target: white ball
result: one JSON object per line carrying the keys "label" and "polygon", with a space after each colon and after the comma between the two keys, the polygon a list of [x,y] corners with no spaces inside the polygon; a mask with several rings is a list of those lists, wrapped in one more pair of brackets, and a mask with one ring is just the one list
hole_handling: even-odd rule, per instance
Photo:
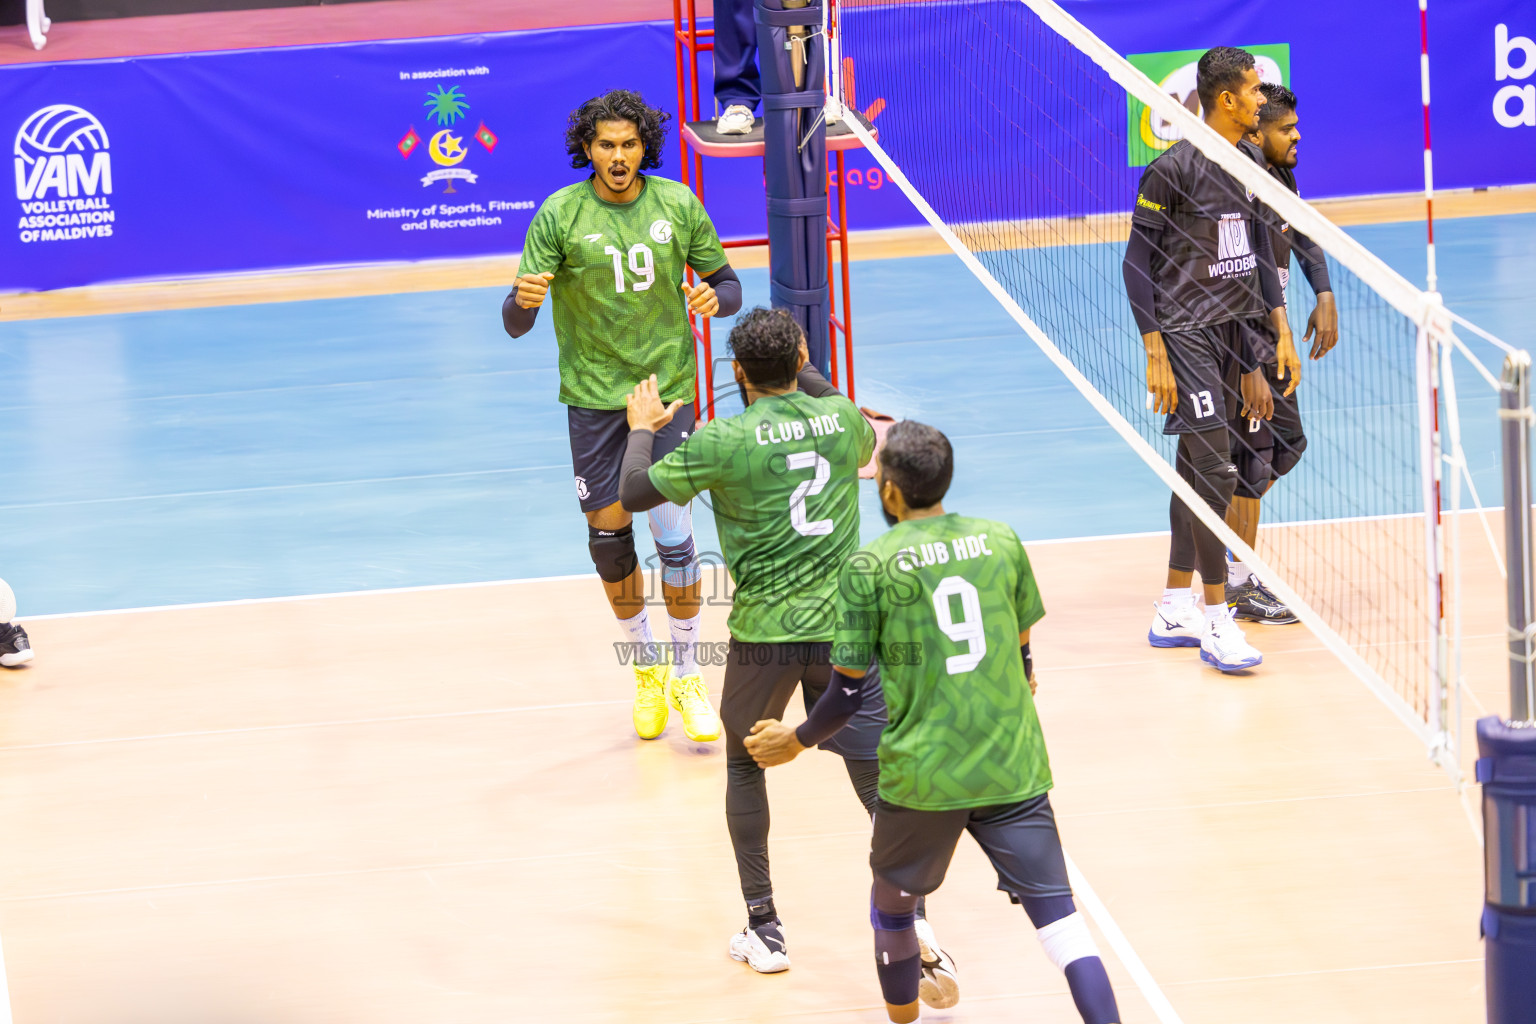
{"label": "white ball", "polygon": [[15,618],[17,610],[16,603],[16,598],[10,585],[0,578],[0,623],[9,623]]}

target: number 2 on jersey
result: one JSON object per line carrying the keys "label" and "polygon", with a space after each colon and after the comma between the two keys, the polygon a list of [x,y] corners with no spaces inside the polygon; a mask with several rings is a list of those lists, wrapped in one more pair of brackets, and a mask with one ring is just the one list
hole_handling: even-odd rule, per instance
{"label": "number 2 on jersey", "polygon": [[[630,290],[634,292],[645,291],[651,287],[655,279],[654,257],[648,246],[643,243],[637,243],[628,250],[627,259],[630,272],[644,279],[631,284]],[[621,294],[625,292],[624,253],[610,244],[603,249],[612,258],[616,292]]]}
{"label": "number 2 on jersey", "polygon": [[806,499],[821,492],[830,478],[830,463],[815,450],[790,454],[786,458],[787,468],[791,470],[814,468],[814,477],[799,484],[790,497],[790,517],[793,528],[803,536],[829,536],[835,528],[831,518],[807,522]]}
{"label": "number 2 on jersey", "polygon": [[[933,600],[938,626],[948,638],[958,643],[968,643],[967,652],[946,658],[946,670],[951,675],[973,671],[987,651],[978,589],[961,576],[953,575],[943,578],[933,592]],[[962,617],[959,621],[954,620],[950,599],[954,594],[960,597]]]}

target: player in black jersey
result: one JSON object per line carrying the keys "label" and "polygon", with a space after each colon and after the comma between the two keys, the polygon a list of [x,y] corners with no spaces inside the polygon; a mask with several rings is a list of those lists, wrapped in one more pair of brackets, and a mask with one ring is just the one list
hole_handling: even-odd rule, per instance
{"label": "player in black jersey", "polygon": [[[1219,517],[1225,517],[1238,484],[1229,423],[1239,414],[1268,420],[1274,403],[1261,358],[1272,346],[1283,368],[1297,363],[1268,231],[1261,229],[1267,212],[1245,187],[1186,140],[1180,140],[1151,163],[1141,179],[1123,268],[1126,287],[1147,355],[1147,385],[1156,411],[1166,414],[1164,433],[1178,436],[1177,470]],[[1226,602],[1226,545],[1174,495],[1170,509],[1172,534],[1167,583],[1147,638],[1154,647],[1200,647],[1202,660],[1227,673],[1258,666],[1263,656],[1247,643]],[[1239,48],[1219,47],[1206,52],[1197,63],[1197,89],[1206,124],[1257,162],[1263,154],[1243,137],[1257,128],[1264,100],[1253,56]],[[1205,615],[1196,610],[1190,583],[1197,566],[1204,586]]]}
{"label": "player in black jersey", "polygon": [[[1274,414],[1270,421],[1239,418],[1233,422],[1235,462],[1238,468],[1238,484],[1226,522],[1251,548],[1256,544],[1261,499],[1273,482],[1293,469],[1306,447],[1295,387],[1300,375],[1299,360],[1290,368],[1280,366],[1273,352],[1266,352],[1264,362],[1274,397]],[[1268,228],[1282,289],[1289,285],[1290,254],[1294,251],[1316,299],[1303,340],[1312,342],[1310,357],[1316,361],[1334,347],[1338,338],[1338,314],[1324,253],[1314,241],[1272,216]],[[1293,192],[1300,194],[1294,172],[1299,138],[1296,95],[1279,83],[1263,83],[1260,87],[1266,101],[1260,111],[1259,128],[1246,138],[1260,148],[1268,172]],[[1289,624],[1299,620],[1241,561],[1229,561],[1226,597],[1237,618],[1272,624]]]}

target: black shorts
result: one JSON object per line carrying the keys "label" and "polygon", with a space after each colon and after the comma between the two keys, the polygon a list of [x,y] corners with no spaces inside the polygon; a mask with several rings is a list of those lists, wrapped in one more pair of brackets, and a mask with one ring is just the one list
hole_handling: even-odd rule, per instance
{"label": "black shorts", "polygon": [[[629,432],[626,410],[597,410],[568,405],[568,429],[577,494],[582,512],[596,511],[619,501],[619,477]],[[652,451],[653,461],[658,461],[682,444],[692,431],[694,421],[692,410],[685,407],[655,435]]]}
{"label": "black shorts", "polygon": [[[764,643],[746,642],[730,639],[720,711],[727,733],[727,757],[747,757],[744,747],[736,748],[758,720],[782,718],[795,685],[799,684],[807,714],[830,683],[832,671],[830,643]],[[888,718],[877,667],[873,665],[864,680],[864,704],[843,729],[818,746],[851,760],[872,760],[878,757],[878,745]]]}
{"label": "black shorts", "polygon": [[1298,403],[1298,391],[1287,397],[1284,393],[1286,386],[1275,364],[1266,366],[1266,375],[1272,391],[1274,410],[1270,420],[1237,416],[1229,422],[1232,436],[1231,454],[1238,471],[1237,497],[1261,498],[1270,484],[1294,467],[1306,445]]}
{"label": "black shorts", "polygon": [[[1239,356],[1247,335],[1272,329],[1267,319],[1230,321],[1206,327],[1165,331],[1162,336],[1173,372],[1178,393],[1175,411],[1166,417],[1163,433],[1169,435],[1201,432],[1228,424],[1241,409],[1240,379],[1242,372]],[[1257,348],[1257,339],[1247,338],[1250,348]]]}
{"label": "black shorts", "polygon": [[879,800],[875,814],[870,861],[873,874],[915,895],[928,895],[941,886],[962,831],[970,831],[998,874],[998,888],[1018,901],[1025,897],[1045,897],[1071,895],[1065,860],[1048,794],[1009,804],[947,811],[914,810]]}

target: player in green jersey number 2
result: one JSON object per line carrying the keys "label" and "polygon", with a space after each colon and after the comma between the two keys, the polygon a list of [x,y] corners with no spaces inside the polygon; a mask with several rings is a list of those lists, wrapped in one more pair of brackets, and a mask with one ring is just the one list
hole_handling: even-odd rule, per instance
{"label": "player in green jersey number 2", "polygon": [[1029,630],[1045,614],[1027,555],[1013,530],[1003,523],[946,513],[941,504],[953,474],[953,450],[942,432],[923,424],[905,420],[891,428],[877,464],[876,480],[885,516],[894,527],[843,562],[838,583],[838,625],[832,653],[837,677],[797,730],[773,720],[756,723],[745,745],[763,767],[787,762],[809,745],[837,732],[857,708],[872,652],[879,664],[890,721],[879,747],[880,779],[870,856],[877,973],[891,1022],[916,1021],[922,972],[914,916],[916,900],[941,885],[962,830],[970,832],[998,872],[999,888],[1024,907],[1049,958],[1064,971],[1076,1005],[1086,1024],[1114,1024],[1120,1019],[1112,987],[1085,922],[1075,908],[1048,792],[1053,781],[1034,702]]}
{"label": "player in green jersey number 2", "polygon": [[[577,495],[588,522],[589,551],[623,635],[617,651],[632,658],[637,686],[632,721],[640,738],[653,739],[665,729],[669,706],[681,711],[688,736],[697,742],[717,739],[720,727],[695,660],[699,623],[699,570],[688,505],[666,504],[650,511],[650,529],[661,563],[662,590],[670,621],[671,645],[656,645],[647,615],[645,579],[636,553],[631,516],[618,501],[618,476],[628,430],[624,409],[633,381],[656,374],[665,400],[689,400],[695,395],[696,363],[688,310],[703,316],[728,316],[740,309],[741,288],[699,199],[683,184],[640,172],[659,166],[668,114],[647,106],[637,93],[619,89],[587,102],[571,114],[565,142],[574,168],[593,167],[592,175],[551,195],[535,214],[527,233],[516,287],[503,303],[504,328],[515,339],[530,330],[547,293],[551,296],[561,382],[559,400],[566,405]],[[691,416],[679,418],[655,439],[662,454],[680,444],[693,426]],[[689,266],[704,278],[692,288],[684,280]],[[671,657],[658,656],[662,646],[670,646]]]}
{"label": "player in green jersey number 2", "polygon": [[[676,409],[662,406],[654,378],[637,385],[629,406],[630,435],[619,489],[624,508],[635,511],[709,492],[725,562],[736,584],[728,625],[730,638],[721,708],[727,743],[726,817],[749,921],[730,941],[729,955],[764,974],[790,967],[783,927],[776,910],[767,854],[769,810],[765,777],[742,743],[755,721],[782,715],[797,684],[808,709],[832,681],[831,643],[835,627],[835,569],[859,544],[859,472],[874,452],[876,436],[858,409],[809,364],[803,333],[788,312],[757,308],[740,317],[730,334],[733,372],[745,399],[742,414],[714,420],[653,466],[653,438]],[[869,814],[874,812],[879,768],[876,752],[886,716],[876,671],[864,683],[869,697],[855,719],[824,747],[842,756],[855,790]],[[943,957],[925,921],[919,922],[936,970]],[[952,965],[945,962],[945,982],[957,998]]]}

